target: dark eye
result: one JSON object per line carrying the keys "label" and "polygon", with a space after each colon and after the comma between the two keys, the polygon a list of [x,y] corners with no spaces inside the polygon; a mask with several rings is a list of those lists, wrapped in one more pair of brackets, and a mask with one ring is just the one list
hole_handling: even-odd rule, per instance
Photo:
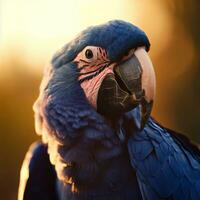
{"label": "dark eye", "polygon": [[87,49],[85,52],[85,55],[87,59],[89,59],[93,58],[93,53],[91,49]]}

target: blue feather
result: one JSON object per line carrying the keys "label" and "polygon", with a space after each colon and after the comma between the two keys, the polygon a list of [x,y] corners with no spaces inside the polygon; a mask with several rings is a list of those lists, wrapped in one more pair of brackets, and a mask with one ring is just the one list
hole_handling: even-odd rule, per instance
{"label": "blue feather", "polygon": [[[54,177],[49,176],[48,172],[55,173],[48,159],[47,149],[44,145],[40,145],[38,150],[32,152],[33,157],[29,164],[30,178],[38,183],[34,185],[27,189],[37,189],[37,184],[40,184],[40,176],[45,178],[41,182],[47,195],[52,193],[48,190],[53,186],[47,188],[45,183],[53,180],[53,184],[58,181],[58,189],[63,196],[68,199],[101,199],[105,200],[112,199],[126,200],[127,199],[148,200],[177,199],[175,200],[193,199],[195,200],[200,199],[200,154],[196,152],[186,143],[179,140],[177,136],[173,135],[171,131],[162,127],[150,118],[143,130],[139,130],[140,114],[137,108],[123,115],[121,120],[116,123],[118,128],[111,128],[104,118],[90,105],[82,89],[78,80],[78,71],[76,63],[72,61],[82,49],[89,45],[102,47],[106,49],[110,62],[117,62],[123,55],[131,49],[145,45],[147,51],[149,50],[150,44],[146,34],[137,27],[129,23],[117,19],[106,24],[88,28],[82,32],[72,41],[64,46],[60,51],[56,53],[51,62],[52,71],[46,78],[48,82],[41,92],[42,100],[42,105],[38,112],[43,121],[43,126],[49,131],[49,135],[48,151],[54,159],[57,176],[62,180],[67,180],[71,178],[73,183],[79,188],[81,192],[76,194],[71,191],[72,187],[71,183],[63,184]],[[117,136],[117,132],[122,132],[125,138],[122,142]],[[38,167],[43,170],[39,171],[34,169]],[[63,161],[66,165],[62,169]],[[89,190],[81,190],[83,187]],[[126,145],[128,142],[128,153]],[[127,127],[128,123],[132,125]]]}
{"label": "blue feather", "polygon": [[113,62],[119,59],[119,57],[132,48],[140,46],[146,46],[146,49],[149,50],[150,46],[149,40],[144,32],[135,26],[130,23],[118,20],[114,20],[105,24],[97,26],[92,26],[86,29],[79,34],[74,40],[67,44],[59,51],[55,55],[52,60],[52,63],[55,68],[58,68],[69,62],[73,60],[78,53],[85,47],[90,45],[93,46],[98,46],[106,49],[110,60]]}
{"label": "blue feather", "polygon": [[[198,155],[191,150],[187,150],[190,148],[189,145],[185,147],[175,136],[166,129],[160,126],[151,119],[150,118],[143,131],[133,130],[133,133],[129,140],[128,144],[130,159],[133,167],[136,171],[137,177],[142,194],[147,200],[160,199],[176,199],[174,200],[191,199],[198,200],[200,193],[200,165],[199,160],[196,159]],[[143,136],[144,132],[149,139],[148,142]],[[152,194],[156,195],[152,198]]]}

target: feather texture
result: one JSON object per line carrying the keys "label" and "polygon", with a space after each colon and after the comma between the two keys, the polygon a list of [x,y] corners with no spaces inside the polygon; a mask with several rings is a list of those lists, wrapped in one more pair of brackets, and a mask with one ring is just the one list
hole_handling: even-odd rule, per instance
{"label": "feather texture", "polygon": [[98,113],[90,104],[79,82],[79,70],[76,63],[73,59],[88,45],[104,48],[111,63],[118,62],[128,50],[145,45],[147,52],[151,46],[145,33],[135,26],[129,23],[118,20],[114,20],[102,25],[90,27],[82,32],[73,40],[56,53],[46,71],[40,89],[40,95],[34,106],[36,126],[36,131],[42,135],[43,141],[46,145],[39,143],[30,148],[23,165],[20,183],[20,200],[50,199],[69,200],[163,200],[196,200],[200,199],[200,154],[196,147],[189,144],[188,140],[172,131],[161,126],[151,118],[142,131],[138,129],[140,116],[137,109],[124,114],[119,120],[114,116],[108,120]]}
{"label": "feather texture", "polygon": [[163,199],[175,199],[173,200],[187,199],[196,200],[200,198],[200,162],[195,158],[199,157],[200,159],[200,154],[194,153],[190,144],[184,144],[168,130],[157,124],[151,117],[145,127],[142,131],[136,131],[130,138],[128,142],[128,147],[131,161],[132,165],[136,172],[140,188],[143,195],[144,199],[150,200]]}
{"label": "feather texture", "polygon": [[49,160],[49,157],[47,153],[47,146],[46,146],[40,142],[37,142],[32,145],[26,155],[21,171],[20,180],[19,193],[18,200],[58,200],[58,198],[56,190],[56,174],[54,169]]}

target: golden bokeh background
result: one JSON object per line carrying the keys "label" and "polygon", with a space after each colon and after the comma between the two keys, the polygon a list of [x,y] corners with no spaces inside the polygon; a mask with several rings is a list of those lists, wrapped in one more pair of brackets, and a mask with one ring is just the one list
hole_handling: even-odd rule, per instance
{"label": "golden bokeh background", "polygon": [[147,34],[152,44],[150,54],[155,67],[157,78],[157,96],[154,107],[153,114],[157,120],[166,126],[185,133],[195,142],[200,142],[200,31],[200,4],[199,0],[166,0],[162,1],[158,0],[105,0],[98,1],[88,0],[18,0],[0,0],[0,150],[1,154],[0,159],[0,199],[12,200],[16,199],[20,167],[25,154],[30,144],[35,140],[39,140],[34,131],[34,127],[32,105],[38,94],[38,87],[41,79],[43,67],[47,63],[54,51],[66,43],[85,27],[105,22],[112,19],[121,19],[129,21],[135,24],[144,30]]}

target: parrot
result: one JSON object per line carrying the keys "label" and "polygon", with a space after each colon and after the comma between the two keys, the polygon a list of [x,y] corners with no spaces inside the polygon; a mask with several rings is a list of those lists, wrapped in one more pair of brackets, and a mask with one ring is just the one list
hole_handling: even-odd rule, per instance
{"label": "parrot", "polygon": [[27,153],[21,168],[18,195],[18,200],[196,200],[200,199],[200,152],[197,146],[190,141],[186,136],[163,126],[151,116],[156,90],[156,77],[154,68],[148,53],[150,49],[150,42],[145,32],[131,23],[121,20],[112,20],[102,24],[88,27],[54,54],[52,59],[45,68],[39,91],[39,95],[33,106],[36,132],[42,139],[32,144]]}

